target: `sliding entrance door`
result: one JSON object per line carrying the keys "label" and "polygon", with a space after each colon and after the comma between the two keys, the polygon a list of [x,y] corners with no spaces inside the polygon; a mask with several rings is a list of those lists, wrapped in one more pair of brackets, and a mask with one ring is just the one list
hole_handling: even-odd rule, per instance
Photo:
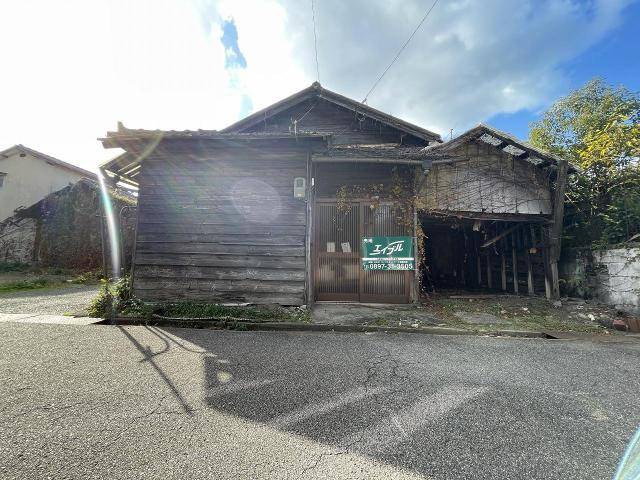
{"label": "sliding entrance door", "polygon": [[397,220],[395,210],[391,204],[376,205],[374,209],[369,202],[353,202],[345,208],[339,208],[335,201],[317,201],[315,205],[313,257],[315,300],[346,301],[376,303],[405,303],[409,301],[410,286],[412,271],[363,271],[361,264],[361,243],[363,237],[384,236],[400,236],[407,235],[407,228]]}

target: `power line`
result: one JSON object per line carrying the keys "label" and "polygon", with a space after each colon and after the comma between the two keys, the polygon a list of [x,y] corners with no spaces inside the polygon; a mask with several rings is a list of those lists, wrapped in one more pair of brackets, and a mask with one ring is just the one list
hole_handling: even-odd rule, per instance
{"label": "power line", "polygon": [[315,15],[314,0],[311,0],[311,4],[313,24],[314,41],[315,53],[315,58],[317,78],[317,81],[320,82],[319,64],[318,59],[318,52],[317,41],[316,26]]}
{"label": "power line", "polygon": [[375,82],[369,91],[368,91],[363,100],[362,103],[366,103],[369,95],[370,95],[387,72],[396,61],[417,32],[425,21],[431,12],[438,2],[438,0],[435,0],[431,7],[428,10],[412,33],[405,43],[404,43],[391,62],[382,73]]}

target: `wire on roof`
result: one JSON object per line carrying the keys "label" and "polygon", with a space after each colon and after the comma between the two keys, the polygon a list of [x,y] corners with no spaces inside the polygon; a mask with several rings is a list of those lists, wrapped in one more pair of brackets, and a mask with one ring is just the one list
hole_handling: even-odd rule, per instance
{"label": "wire on roof", "polygon": [[316,24],[315,15],[314,0],[311,0],[311,4],[313,24],[314,41],[315,55],[316,70],[317,76],[317,81],[320,82],[319,64],[318,59],[317,35],[316,32]]}
{"label": "wire on roof", "polygon": [[369,96],[374,90],[385,75],[391,67],[397,60],[403,51],[410,42],[422,25],[426,20],[431,12],[438,2],[438,0],[435,0],[409,37],[399,50],[391,62],[382,73],[374,83],[363,99],[362,103],[366,103]]}

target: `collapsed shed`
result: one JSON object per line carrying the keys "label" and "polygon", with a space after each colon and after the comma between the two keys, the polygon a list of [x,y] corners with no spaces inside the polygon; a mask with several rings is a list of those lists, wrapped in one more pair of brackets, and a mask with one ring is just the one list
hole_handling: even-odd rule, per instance
{"label": "collapsed shed", "polygon": [[483,124],[444,144],[439,135],[325,89],[316,84],[220,131],[166,131],[120,128],[101,139],[105,148],[122,147],[125,153],[101,167],[107,178],[139,187],[139,206],[133,278],[134,293],[146,301],[183,299],[213,302],[303,304],[315,301],[406,302],[418,300],[422,291],[443,287],[500,289],[557,296],[557,262],[562,221],[562,201],[568,164]]}

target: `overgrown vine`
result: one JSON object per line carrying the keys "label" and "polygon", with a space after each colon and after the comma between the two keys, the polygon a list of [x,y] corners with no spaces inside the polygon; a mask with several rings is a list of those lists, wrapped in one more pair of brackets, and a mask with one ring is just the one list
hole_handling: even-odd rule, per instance
{"label": "overgrown vine", "polygon": [[[391,175],[391,180],[388,184],[376,183],[353,185],[341,185],[336,192],[336,224],[340,226],[340,218],[348,214],[354,202],[366,199],[372,210],[378,210],[383,202],[390,202],[395,220],[409,232],[414,231],[416,242],[415,260],[417,269],[422,264],[424,257],[424,248],[426,235],[419,221],[414,227],[414,211],[419,212],[425,210],[425,205],[419,194],[420,186],[423,176],[421,171],[407,169],[401,172],[397,167],[393,167]],[[417,283],[418,292],[422,292],[422,276],[418,274]]]}

